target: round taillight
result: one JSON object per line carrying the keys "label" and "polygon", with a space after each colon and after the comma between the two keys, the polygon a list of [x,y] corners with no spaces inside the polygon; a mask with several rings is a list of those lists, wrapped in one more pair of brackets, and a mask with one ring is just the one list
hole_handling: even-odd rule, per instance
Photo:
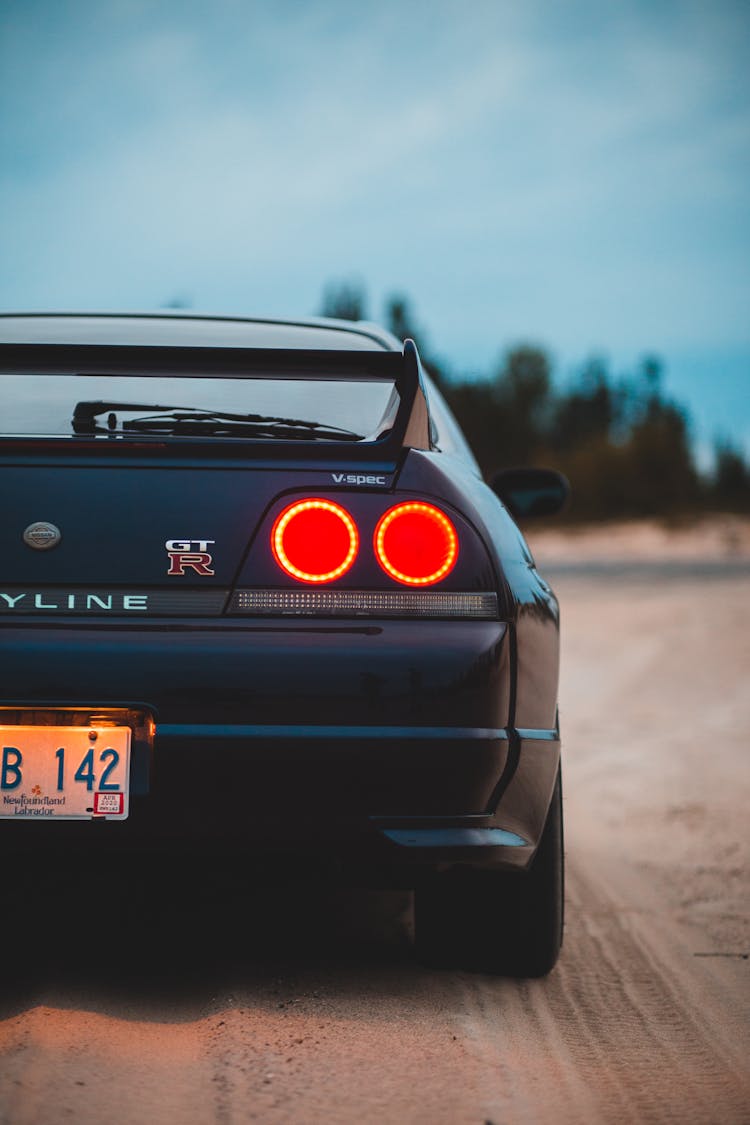
{"label": "round taillight", "polygon": [[312,498],[292,503],[276,519],[271,534],[271,543],[274,556],[279,566],[289,575],[302,582],[315,583],[329,582],[339,578],[349,570],[357,555],[359,540],[357,528],[351,516],[339,505],[325,499]]}
{"label": "round taillight", "polygon": [[432,505],[416,501],[402,503],[390,509],[380,520],[375,530],[374,547],[377,560],[383,569],[397,581],[407,585],[424,586],[434,584],[447,576],[455,565],[458,555],[458,537],[453,524],[444,513]]}

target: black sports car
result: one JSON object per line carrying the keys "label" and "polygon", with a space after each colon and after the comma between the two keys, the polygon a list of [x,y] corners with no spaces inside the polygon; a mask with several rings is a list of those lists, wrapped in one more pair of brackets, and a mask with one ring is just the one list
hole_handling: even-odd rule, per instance
{"label": "black sports car", "polygon": [[556,963],[563,933],[563,859],[558,694],[558,603],[535,565],[516,520],[556,511],[565,500],[565,480],[550,470],[507,471],[487,484],[446,402],[422,369],[416,347],[368,324],[323,320],[288,322],[161,313],[144,315],[7,314],[0,316],[0,747],[0,854],[189,854],[319,860],[414,890],[416,947],[424,961],[520,976],[542,976]]}

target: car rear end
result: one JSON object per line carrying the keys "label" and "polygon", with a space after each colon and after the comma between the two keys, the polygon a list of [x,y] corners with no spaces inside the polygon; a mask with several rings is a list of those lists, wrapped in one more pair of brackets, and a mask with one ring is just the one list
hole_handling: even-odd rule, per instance
{"label": "car rear end", "polygon": [[[482,504],[435,446],[419,360],[412,344],[397,352],[383,339],[346,338],[332,347],[310,347],[315,334],[283,335],[273,347],[132,341],[125,327],[118,342],[105,341],[9,339],[0,350],[0,378],[7,406],[0,445],[0,486],[4,499],[0,585],[0,838],[5,849],[190,850],[238,855],[284,855],[305,863],[313,854],[358,866],[371,863],[409,881],[421,868],[455,864],[524,866],[537,845],[552,782],[536,808],[517,787],[519,742],[513,726],[515,601]],[[84,340],[99,326],[93,318],[76,326]]]}

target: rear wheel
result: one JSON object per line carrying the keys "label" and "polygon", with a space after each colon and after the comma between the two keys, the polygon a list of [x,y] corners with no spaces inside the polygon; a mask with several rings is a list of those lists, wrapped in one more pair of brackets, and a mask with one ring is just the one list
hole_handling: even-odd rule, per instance
{"label": "rear wheel", "polygon": [[556,963],[562,943],[564,902],[563,824],[561,779],[559,773],[541,840],[529,869],[523,872],[459,871],[442,875],[415,891],[415,940],[418,959],[432,967],[461,968],[514,977],[540,977],[546,975]]}

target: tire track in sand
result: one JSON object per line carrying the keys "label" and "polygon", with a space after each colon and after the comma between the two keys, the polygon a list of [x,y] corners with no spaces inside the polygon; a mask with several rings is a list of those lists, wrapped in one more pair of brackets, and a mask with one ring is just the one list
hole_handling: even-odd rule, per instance
{"label": "tire track in sand", "polygon": [[[734,977],[746,995],[748,962],[725,965],[723,981],[697,963],[678,930],[667,922],[654,926],[655,911],[643,900],[649,889],[636,882],[643,908],[623,904],[640,898],[622,897],[601,875],[570,862],[565,945],[559,964],[547,980],[528,982],[499,981],[463,974],[467,1035],[486,1067],[485,1116],[494,1123],[625,1123],[746,1125],[750,1120],[747,1022],[725,991]],[[629,872],[616,870],[618,880],[627,881]]]}

